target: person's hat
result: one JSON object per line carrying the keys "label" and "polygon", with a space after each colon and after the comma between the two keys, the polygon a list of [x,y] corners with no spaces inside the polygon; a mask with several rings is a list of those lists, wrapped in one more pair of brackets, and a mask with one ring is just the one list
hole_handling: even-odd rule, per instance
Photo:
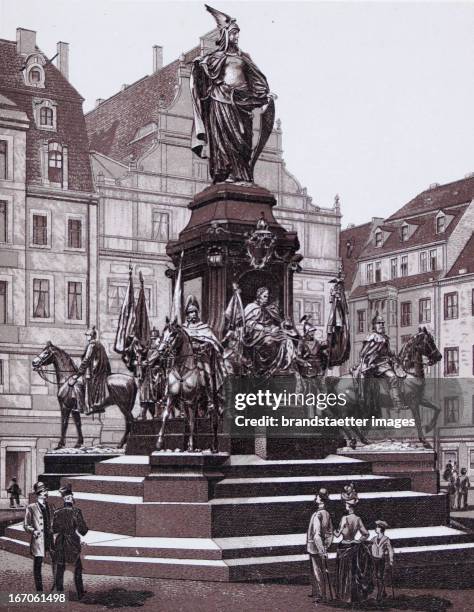
{"label": "person's hat", "polygon": [[91,338],[96,338],[97,336],[97,330],[95,326],[91,326],[93,327],[87,329],[85,333],[86,336],[91,336]]}
{"label": "person's hat", "polygon": [[372,320],[372,325],[374,326],[378,323],[385,323],[385,321],[383,317],[377,311],[375,315]]}
{"label": "person's hat", "polygon": [[159,336],[159,330],[154,326],[151,331],[151,338],[158,338]]}
{"label": "person's hat", "polygon": [[467,473],[467,469],[466,468],[462,468],[461,470],[461,474],[465,475]]}
{"label": "person's hat", "polygon": [[16,483],[17,479],[16,477],[12,477],[12,481],[15,481]]}
{"label": "person's hat", "polygon": [[358,495],[354,485],[352,483],[348,485],[345,485],[341,494],[341,500],[352,505],[356,505],[359,501]]}
{"label": "person's hat", "polygon": [[327,489],[325,488],[321,488],[318,492],[315,497],[315,501],[316,501],[318,497],[324,502],[328,502],[329,500],[329,494]]}
{"label": "person's hat", "polygon": [[386,529],[388,528],[388,524],[385,521],[381,520],[376,520],[375,523],[375,525],[384,529]]}
{"label": "person's hat", "polygon": [[191,311],[195,311],[199,312],[200,310],[199,304],[197,298],[193,295],[189,295],[186,301],[185,308],[185,313],[187,313]]}
{"label": "person's hat", "polygon": [[48,487],[47,489],[46,485],[42,482],[39,481],[34,484],[33,488],[35,495],[39,495],[44,492],[48,492]]}
{"label": "person's hat", "polygon": [[65,485],[61,487],[60,487],[59,491],[62,497],[65,497],[72,494],[72,488],[70,484],[69,483]]}

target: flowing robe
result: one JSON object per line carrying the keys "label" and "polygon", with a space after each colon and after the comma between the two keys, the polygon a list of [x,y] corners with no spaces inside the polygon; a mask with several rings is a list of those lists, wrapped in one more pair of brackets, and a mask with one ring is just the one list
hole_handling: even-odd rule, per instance
{"label": "flowing robe", "polygon": [[[239,51],[231,53],[222,49],[197,58],[194,62],[191,77],[191,84],[194,112],[194,131],[192,149],[200,157],[210,157],[209,170],[214,183],[224,181],[228,178],[235,181],[253,182],[252,144],[253,134],[253,110],[268,104],[269,87],[266,79],[248,55]],[[229,69],[243,76],[236,85],[232,84],[232,79],[227,77],[226,73]],[[207,155],[204,150],[204,144],[208,145]]]}
{"label": "flowing robe", "polygon": [[104,346],[97,340],[91,340],[88,345],[82,357],[81,363],[78,369],[78,375],[86,380],[79,379],[75,386],[77,392],[76,396],[78,403],[84,411],[93,411],[103,405],[103,404],[109,396],[107,381],[108,376],[112,374],[109,360]]}

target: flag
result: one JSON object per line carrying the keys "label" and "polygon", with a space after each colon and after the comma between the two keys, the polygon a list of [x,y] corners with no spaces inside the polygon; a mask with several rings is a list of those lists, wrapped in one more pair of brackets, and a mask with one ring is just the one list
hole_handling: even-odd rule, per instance
{"label": "flag", "polygon": [[151,335],[149,318],[148,315],[142,272],[139,271],[140,289],[135,311],[134,335],[136,339],[140,344],[142,348],[148,347]]}
{"label": "flag", "polygon": [[133,282],[132,275],[132,268],[130,265],[129,270],[129,280],[123,303],[121,308],[114,344],[114,351],[122,355],[128,347],[134,334],[135,318],[135,303]]}
{"label": "flag", "polygon": [[184,251],[182,251],[178,268],[178,272],[175,281],[174,292],[170,318],[172,322],[176,318],[178,324],[181,325],[182,323],[182,262],[184,254]]}

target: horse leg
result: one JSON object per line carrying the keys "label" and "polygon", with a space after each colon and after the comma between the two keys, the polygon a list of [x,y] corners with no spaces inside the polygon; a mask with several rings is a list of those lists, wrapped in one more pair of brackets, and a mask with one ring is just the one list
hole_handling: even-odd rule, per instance
{"label": "horse leg", "polygon": [[65,447],[65,442],[71,409],[67,406],[60,402],[61,416],[61,434],[60,439],[57,446],[56,445],[55,451]]}
{"label": "horse leg", "polygon": [[425,428],[425,432],[428,433],[432,431],[436,425],[439,415],[441,411],[441,408],[427,399],[423,397],[419,403],[420,406],[424,406],[433,410],[434,412],[432,419],[429,424]]}
{"label": "horse leg", "polygon": [[157,450],[163,450],[163,442],[166,422],[170,414],[173,410],[173,396],[169,395],[167,399],[166,404],[161,416],[162,423],[158,437],[156,446]]}
{"label": "horse leg", "polygon": [[82,426],[80,414],[77,410],[72,410],[72,416],[76,427],[78,439],[75,445],[75,448],[81,448],[84,444],[84,440],[82,430]]}
{"label": "horse leg", "polygon": [[194,452],[194,441],[195,419],[195,411],[198,409],[193,406],[194,403],[192,399],[183,399],[184,410],[185,414],[189,427],[189,435],[187,447],[187,452]]}
{"label": "horse leg", "polygon": [[425,448],[431,448],[431,446],[424,436],[422,426],[418,400],[414,399],[410,404],[411,411],[415,420],[415,423],[417,430],[419,440]]}

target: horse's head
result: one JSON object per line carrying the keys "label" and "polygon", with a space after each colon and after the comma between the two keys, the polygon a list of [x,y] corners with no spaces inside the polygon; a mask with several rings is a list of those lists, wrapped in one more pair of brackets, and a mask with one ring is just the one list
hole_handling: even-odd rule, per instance
{"label": "horse's head", "polygon": [[33,370],[37,370],[42,367],[49,365],[53,362],[55,349],[56,348],[51,341],[48,341],[45,347],[41,353],[33,359],[32,364]]}
{"label": "horse's head", "polygon": [[429,366],[431,366],[439,362],[443,358],[431,333],[427,329],[426,327],[420,327],[418,332],[415,336],[415,346],[416,348],[422,356],[427,358]]}
{"label": "horse's head", "polygon": [[169,357],[177,352],[182,341],[183,331],[176,318],[172,321],[166,316],[166,324],[161,338],[156,351],[164,357]]}

